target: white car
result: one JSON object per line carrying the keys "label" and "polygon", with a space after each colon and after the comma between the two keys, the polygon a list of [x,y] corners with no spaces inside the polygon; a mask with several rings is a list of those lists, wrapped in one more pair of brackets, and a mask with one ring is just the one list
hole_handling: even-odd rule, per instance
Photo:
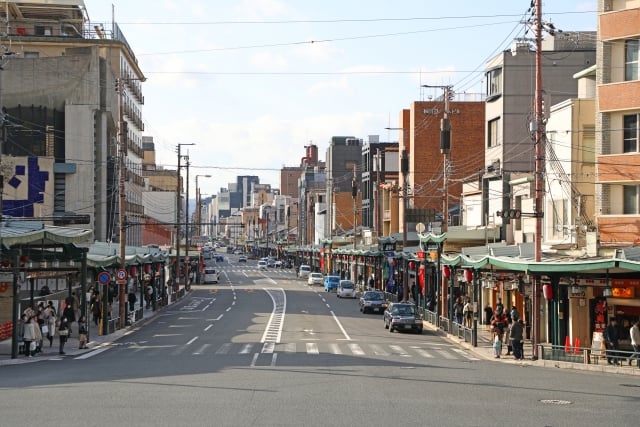
{"label": "white car", "polygon": [[218,284],[219,280],[218,274],[215,268],[209,267],[205,267],[203,277],[203,281],[205,284],[210,283],[214,283]]}
{"label": "white car", "polygon": [[259,260],[261,261],[258,261],[258,269],[261,270],[267,270],[267,262],[263,260]]}
{"label": "white car", "polygon": [[337,289],[336,294],[338,298],[355,298],[356,296],[354,284],[351,280],[340,280]]}
{"label": "white car", "polygon": [[303,278],[308,278],[308,277],[311,272],[311,267],[308,265],[301,265],[298,272],[298,277]]}
{"label": "white car", "polygon": [[324,281],[324,276],[320,273],[310,273],[308,277],[308,285],[323,285]]}

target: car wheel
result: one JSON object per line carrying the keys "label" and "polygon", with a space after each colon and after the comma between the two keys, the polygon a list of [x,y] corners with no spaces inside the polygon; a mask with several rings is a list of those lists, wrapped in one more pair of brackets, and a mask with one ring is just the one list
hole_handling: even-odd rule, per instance
{"label": "car wheel", "polygon": [[363,307],[362,312],[364,314],[366,314],[368,311],[366,307]]}

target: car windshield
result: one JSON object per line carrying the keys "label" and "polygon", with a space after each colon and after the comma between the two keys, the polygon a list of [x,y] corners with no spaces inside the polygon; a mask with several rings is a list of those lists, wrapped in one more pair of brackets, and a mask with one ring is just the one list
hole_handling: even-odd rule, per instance
{"label": "car windshield", "polygon": [[340,279],[339,277],[335,276],[331,276],[327,277],[327,280],[332,283],[338,283]]}
{"label": "car windshield", "polygon": [[367,292],[364,297],[365,299],[370,300],[383,300],[383,294],[380,292]]}
{"label": "car windshield", "polygon": [[318,273],[311,273],[312,278],[322,278],[322,274]]}
{"label": "car windshield", "polygon": [[352,289],[353,287],[353,283],[351,282],[342,282],[341,285],[342,288],[347,289]]}
{"label": "car windshield", "polygon": [[397,306],[392,308],[392,313],[395,314],[404,315],[408,315],[415,314],[415,306],[403,305],[401,306]]}

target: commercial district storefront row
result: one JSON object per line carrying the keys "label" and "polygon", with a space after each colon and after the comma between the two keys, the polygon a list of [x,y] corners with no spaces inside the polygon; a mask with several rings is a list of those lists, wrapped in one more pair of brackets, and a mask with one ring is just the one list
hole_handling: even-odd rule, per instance
{"label": "commercial district storefront row", "polygon": [[640,318],[640,246],[614,250],[611,256],[573,256],[544,252],[540,262],[534,262],[533,243],[514,245],[496,243],[464,248],[452,254],[444,251],[447,235],[419,234],[419,246],[398,249],[399,242],[392,238],[379,238],[376,246],[354,248],[350,245],[334,247],[334,242],[327,240],[316,246],[288,249],[283,252],[298,265],[307,264],[312,266],[312,270],[353,280],[363,289],[368,288],[373,277],[373,288],[387,292],[391,298],[403,299],[402,293],[408,291],[408,297],[425,310],[425,318],[435,323],[456,321],[453,315],[453,304],[458,298],[471,300],[478,327],[484,327],[488,320],[487,311],[494,311],[499,300],[506,309],[516,308],[525,322],[526,338],[535,343],[548,343],[554,346],[569,346],[573,349],[600,349],[605,328],[611,319],[617,319],[621,350],[631,349],[629,341],[629,329],[635,319]]}

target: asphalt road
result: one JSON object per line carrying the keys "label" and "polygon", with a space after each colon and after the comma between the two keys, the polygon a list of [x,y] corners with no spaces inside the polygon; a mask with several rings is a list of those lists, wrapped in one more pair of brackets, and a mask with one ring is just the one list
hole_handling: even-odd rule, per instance
{"label": "asphalt road", "polygon": [[381,315],[359,313],[357,300],[344,300],[296,278],[291,270],[258,271],[254,260],[239,265],[232,254],[218,266],[221,272],[219,285],[195,286],[189,296],[116,342],[82,355],[35,363],[0,367],[0,426],[35,425],[86,425],[289,426],[395,425],[460,426],[514,425],[521,426],[578,426],[591,425],[628,426],[637,424],[640,383],[637,378],[527,366],[507,365],[481,359],[426,331],[422,335],[391,333],[384,329]]}

